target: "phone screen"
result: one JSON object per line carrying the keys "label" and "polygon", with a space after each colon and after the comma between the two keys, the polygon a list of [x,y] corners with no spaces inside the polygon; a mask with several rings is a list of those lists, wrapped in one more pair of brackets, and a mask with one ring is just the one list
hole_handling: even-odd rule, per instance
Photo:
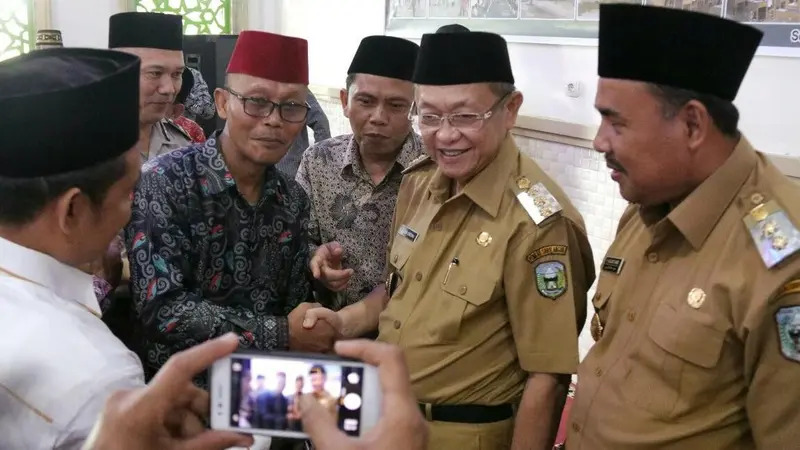
{"label": "phone screen", "polygon": [[230,427],[246,430],[269,430],[293,432],[303,432],[298,399],[304,396],[309,396],[321,404],[336,420],[339,428],[349,435],[357,436],[361,433],[362,420],[361,416],[362,404],[364,368],[358,365],[324,361],[307,361],[263,356],[231,356],[231,400]]}

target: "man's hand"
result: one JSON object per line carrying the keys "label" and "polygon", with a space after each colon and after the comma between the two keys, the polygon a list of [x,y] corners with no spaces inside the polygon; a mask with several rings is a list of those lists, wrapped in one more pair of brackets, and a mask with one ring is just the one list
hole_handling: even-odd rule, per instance
{"label": "man's hand", "polygon": [[313,329],[318,321],[324,321],[333,328],[338,336],[342,336],[343,332],[343,319],[338,313],[323,307],[315,307],[307,310],[305,314],[305,318],[303,322],[303,327],[307,329]]}
{"label": "man's hand", "polygon": [[129,450],[152,449],[179,450],[221,450],[236,446],[249,447],[253,442],[253,438],[235,433],[206,430],[205,425],[209,411],[209,394],[193,385],[192,378],[209,367],[213,362],[230,354],[239,346],[236,335],[228,334],[172,356],[148,385],[140,389],[116,392],[108,400],[97,424],[84,448],[88,450]]}
{"label": "man's hand", "polygon": [[334,342],[338,335],[335,329],[329,324],[325,322],[319,323],[309,329],[304,326],[307,311],[312,308],[319,308],[322,306],[317,303],[301,303],[288,315],[289,335],[289,350],[296,351],[318,353],[322,353],[329,352],[332,348]]}
{"label": "man's hand", "polygon": [[342,269],[341,261],[344,251],[341,245],[337,242],[331,242],[319,246],[315,252],[310,262],[310,269],[314,278],[320,281],[329,289],[334,292],[338,292],[342,291],[346,288],[353,273],[353,269]]}
{"label": "man's hand", "polygon": [[300,403],[304,431],[308,433],[317,450],[422,450],[427,447],[428,429],[412,391],[403,353],[398,347],[383,343],[365,340],[338,341],[335,349],[339,355],[358,359],[378,367],[383,396],[382,403],[383,414],[376,426],[357,439],[349,437],[339,430],[334,417],[317,402],[307,396],[303,396]]}

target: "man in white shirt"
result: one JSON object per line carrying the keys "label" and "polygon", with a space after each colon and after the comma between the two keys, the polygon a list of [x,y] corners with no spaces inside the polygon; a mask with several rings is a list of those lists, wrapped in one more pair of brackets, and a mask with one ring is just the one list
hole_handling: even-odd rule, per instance
{"label": "man in white shirt", "polygon": [[116,51],[67,48],[35,52],[0,63],[0,120],[4,131],[0,135],[0,317],[5,320],[0,330],[0,450],[77,449],[84,443],[108,396],[115,390],[143,386],[143,373],[139,359],[114,337],[102,321],[91,276],[76,268],[103,255],[110,241],[130,218],[131,193],[140,174],[140,156],[134,147],[139,136],[139,93],[140,59],[132,55]]}

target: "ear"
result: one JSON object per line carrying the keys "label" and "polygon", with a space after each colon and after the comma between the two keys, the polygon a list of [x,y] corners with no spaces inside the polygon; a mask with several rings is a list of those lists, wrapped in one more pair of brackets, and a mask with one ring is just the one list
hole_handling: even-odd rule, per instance
{"label": "ear", "polygon": [[516,126],[517,119],[519,111],[524,99],[522,93],[518,91],[516,91],[509,95],[509,99],[505,103],[505,118],[506,116],[505,124],[506,128],[510,130]]}
{"label": "ear", "polygon": [[700,102],[696,100],[690,100],[682,109],[679,116],[681,120],[685,125],[686,129],[689,151],[696,151],[705,141],[711,131],[713,125],[713,121],[708,112],[707,108]]}
{"label": "ear", "polygon": [[82,226],[85,226],[85,219],[88,214],[92,214],[90,200],[77,188],[72,188],[56,199],[54,207],[59,227],[62,233],[69,239],[77,234]]}
{"label": "ear", "polygon": [[224,89],[220,88],[216,88],[214,91],[214,99],[218,116],[223,120],[227,120],[228,117],[227,110],[228,103],[230,99],[230,93]]}
{"label": "ear", "polygon": [[343,115],[347,118],[349,118],[348,106],[349,98],[349,93],[348,89],[340,89],[340,100],[343,112]]}

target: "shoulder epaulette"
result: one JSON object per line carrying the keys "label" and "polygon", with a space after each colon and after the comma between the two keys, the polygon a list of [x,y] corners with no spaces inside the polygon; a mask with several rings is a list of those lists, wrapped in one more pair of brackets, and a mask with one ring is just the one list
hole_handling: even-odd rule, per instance
{"label": "shoulder epaulette", "polygon": [[776,200],[766,201],[762,194],[756,193],[750,196],[751,203],[755,205],[742,220],[747,228],[759,254],[767,268],[771,269],[791,256],[800,252],[800,231],[797,226],[786,212]]}
{"label": "shoulder epaulette", "polygon": [[516,198],[537,226],[547,219],[556,215],[563,209],[560,204],[550,192],[541,182],[533,184],[526,176],[521,176],[516,179]]}
{"label": "shoulder epaulette", "polygon": [[429,155],[425,154],[426,155],[422,155],[411,162],[409,164],[402,172],[402,174],[406,174],[412,172],[433,162]]}

